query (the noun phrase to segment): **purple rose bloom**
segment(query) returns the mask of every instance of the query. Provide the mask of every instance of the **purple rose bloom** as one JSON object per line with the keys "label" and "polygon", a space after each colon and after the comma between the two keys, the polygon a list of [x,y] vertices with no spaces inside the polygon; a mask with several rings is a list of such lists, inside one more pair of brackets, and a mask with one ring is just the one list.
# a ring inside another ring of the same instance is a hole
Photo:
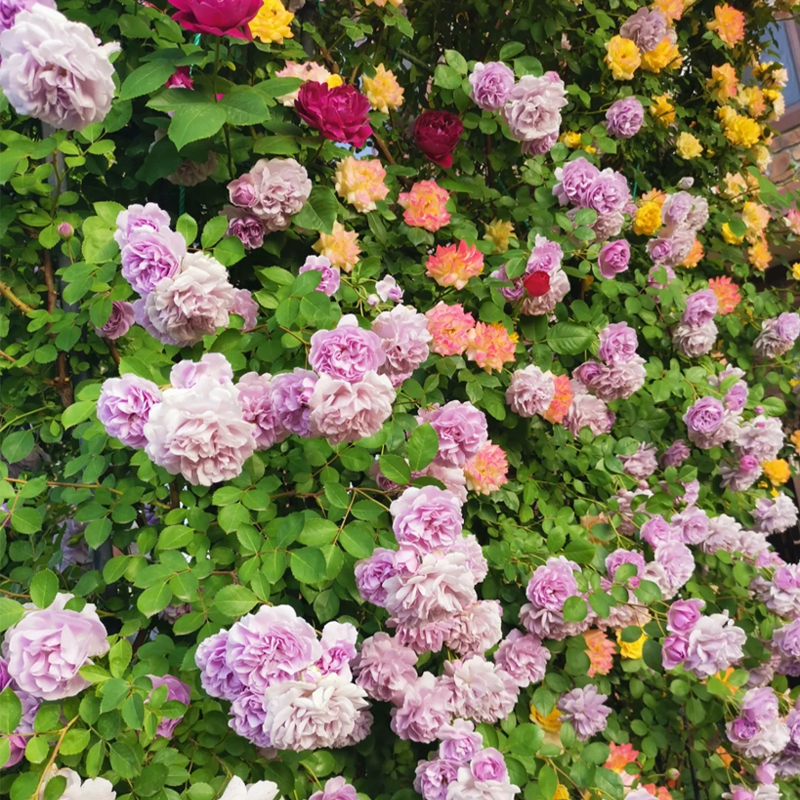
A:
{"label": "purple rose bloom", "polygon": [[686,302],[686,307],[681,317],[681,322],[687,325],[698,327],[703,325],[712,320],[718,311],[718,301],[716,296],[712,290],[700,290],[688,296]]}
{"label": "purple rose bloom", "polygon": [[270,374],[259,375],[255,372],[249,372],[242,376],[236,385],[239,402],[242,408],[244,420],[253,424],[253,434],[258,450],[265,450],[288,437],[288,433],[281,425],[275,410],[272,394],[272,383]]}
{"label": "purple rose bloom", "polygon": [[522,142],[521,147],[521,152],[525,155],[542,155],[547,153],[555,145],[558,140],[558,133],[553,133],[545,136]]}
{"label": "purple rose bloom", "polygon": [[197,385],[200,380],[207,377],[212,379],[214,383],[222,386],[233,383],[233,370],[230,363],[225,356],[219,353],[205,353],[198,362],[185,359],[173,366],[170,372],[170,383],[172,388],[189,389]]}
{"label": "purple rose bloom", "polygon": [[298,269],[298,274],[302,274],[309,271],[317,271],[321,273],[321,279],[315,291],[321,291],[329,297],[333,296],[339,288],[340,284],[340,273],[338,269],[331,266],[330,260],[323,256],[308,256],[303,265]]}
{"label": "purple rose bloom", "polygon": [[99,329],[95,328],[96,334],[101,337],[113,340],[117,339],[125,335],[133,324],[135,320],[135,316],[133,307],[131,303],[124,301],[113,301],[111,315],[103,327]]}
{"label": "purple rose bloom", "polygon": [[576,393],[565,419],[565,425],[575,438],[584,427],[588,427],[595,436],[607,433],[612,429],[616,416],[613,412],[609,410],[604,400],[586,393]]}
{"label": "purple rose bloom", "polygon": [[249,172],[229,184],[229,192],[232,204],[247,208],[262,220],[268,233],[289,228],[291,216],[298,213],[304,206],[310,195],[312,184],[305,169],[294,159],[274,159],[260,159]]}
{"label": "purple rose bloom", "polygon": [[645,8],[640,8],[620,27],[620,36],[633,41],[643,54],[654,50],[667,35],[667,22],[663,14],[658,10],[652,10]]}
{"label": "purple rose bloom", "polygon": [[117,229],[114,233],[114,238],[121,250],[125,247],[134,232],[143,231],[157,232],[163,228],[169,229],[171,223],[169,214],[154,203],[148,203],[143,206],[139,204],[132,204],[118,214],[116,221]]}
{"label": "purple rose bloom", "polygon": [[91,684],[78,674],[81,668],[92,663],[92,658],[104,655],[109,649],[105,629],[98,616],[94,605],[86,604],[80,612],[65,609],[66,603],[74,597],[70,594],[59,593],[47,609],[37,609],[31,604],[25,604],[26,612],[20,621],[5,632],[3,651],[8,660],[7,669],[10,676],[22,691],[42,700],[59,700],[76,695]]}
{"label": "purple rose bloom", "polygon": [[401,738],[423,743],[431,743],[437,738],[438,732],[444,724],[448,723],[452,715],[451,708],[451,691],[431,673],[427,672],[420,677],[407,689],[401,706],[392,709],[391,730]]}
{"label": "purple rose bloom", "polygon": [[231,181],[227,186],[231,203],[236,207],[246,209],[250,208],[256,203],[257,195],[253,180],[249,173],[247,173]]}
{"label": "purple rose bloom", "polygon": [[688,635],[702,616],[702,610],[705,605],[704,601],[697,599],[691,599],[687,600],[678,600],[672,603],[667,614],[667,628],[671,633],[683,636],[688,636]]}
{"label": "purple rose bloom", "polygon": [[608,695],[599,694],[596,686],[590,684],[583,688],[576,688],[561,697],[556,706],[562,713],[560,717],[561,722],[567,721],[571,723],[579,740],[584,741],[607,728],[607,718],[611,713],[611,709],[603,704]]}
{"label": "purple rose bloom", "polygon": [[659,265],[663,265],[670,259],[672,252],[672,242],[669,238],[658,237],[648,240],[647,246],[647,250],[654,264]]}
{"label": "purple rose bloom", "polygon": [[660,459],[661,468],[666,468],[670,466],[680,466],[690,455],[690,450],[686,444],[681,438],[673,442],[662,455]]}
{"label": "purple rose bloom", "polygon": [[448,792],[448,786],[455,782],[459,766],[458,762],[442,758],[438,758],[431,761],[419,761],[415,769],[414,790],[426,800],[446,800]]}
{"label": "purple rose bloom", "polygon": [[660,515],[654,515],[642,525],[639,532],[639,538],[649,544],[655,549],[660,545],[672,540],[672,532],[669,523]]}
{"label": "purple rose bloom", "polygon": [[658,464],[656,456],[656,449],[655,445],[650,445],[640,444],[636,452],[630,455],[624,455],[620,456],[625,472],[629,475],[638,480],[645,480],[656,471]]}
{"label": "purple rose bloom", "polygon": [[688,641],[684,636],[674,635],[670,635],[666,637],[662,646],[662,664],[665,670],[669,670],[684,662],[687,656],[688,645]]}
{"label": "purple rose bloom", "polygon": [[457,719],[452,724],[444,724],[437,735],[440,740],[439,753],[440,758],[459,764],[468,763],[483,747],[483,739],[480,733],[475,732],[475,728],[473,722],[467,720]]}
{"label": "purple rose bloom", "polygon": [[695,545],[701,544],[709,534],[709,518],[705,512],[695,506],[690,506],[682,512],[673,516],[671,523],[677,537],[686,544]]}
{"label": "purple rose bloom", "polygon": [[602,276],[607,279],[613,279],[618,274],[627,271],[629,264],[631,251],[629,242],[625,239],[622,239],[608,242],[600,249],[598,256],[598,267]]}
{"label": "purple rose bloom", "polygon": [[478,752],[474,757],[470,765],[471,772],[476,780],[484,782],[489,781],[505,781],[508,777],[508,771],[502,754],[494,748],[485,748]]}
{"label": "purple rose bloom", "polygon": [[422,556],[434,550],[448,550],[461,534],[463,526],[461,505],[456,497],[448,491],[432,486],[426,486],[422,488],[407,488],[400,497],[391,503],[390,512],[393,518],[393,529],[397,540],[401,547],[407,547]]}
{"label": "purple rose bloom", "polygon": [[623,175],[607,167],[602,171],[593,182],[586,196],[587,206],[597,211],[599,215],[610,215],[624,210],[630,198],[630,193],[627,181]]}
{"label": "purple rose bloom", "polygon": [[258,747],[269,748],[272,744],[266,722],[268,704],[262,693],[256,693],[244,688],[233,700],[230,711],[229,725],[232,730]]}
{"label": "purple rose bloom", "polygon": [[578,594],[577,583],[574,576],[574,572],[580,572],[580,568],[573,562],[569,561],[563,557],[550,557],[545,564],[537,567],[526,589],[526,595],[528,599],[534,606],[554,611],[561,611],[566,600]]}
{"label": "purple rose bloom", "polygon": [[417,417],[420,423],[429,422],[439,437],[439,450],[435,460],[439,464],[449,466],[461,467],[471,458],[479,452],[488,441],[488,427],[485,415],[469,402],[451,401],[441,407],[421,410]]}
{"label": "purple rose bloom", "polygon": [[672,539],[655,547],[655,560],[665,571],[671,590],[673,594],[691,578],[695,568],[695,563],[693,555],[687,546],[681,542]]}
{"label": "purple rose bloom", "polygon": [[623,139],[629,139],[638,133],[642,126],[644,119],[644,109],[640,101],[633,96],[615,101],[606,112],[607,130],[610,135]]}
{"label": "purple rose bloom", "polygon": [[550,72],[542,76],[525,75],[516,83],[510,91],[502,112],[512,138],[521,142],[546,139],[558,134],[561,124],[561,109],[568,103],[564,84],[556,73]]}
{"label": "purple rose bloom", "polygon": [[379,337],[375,334],[359,327],[354,315],[344,315],[334,330],[318,330],[311,338],[311,346],[309,354],[309,363],[316,372],[351,383],[361,380],[367,372],[378,370],[386,360]]}
{"label": "purple rose bloom", "polygon": [[325,785],[322,791],[317,791],[310,796],[309,800],[357,800],[356,790],[353,786],[346,783],[344,778],[337,776],[326,781]]}
{"label": "purple rose bloom", "polygon": [[725,408],[721,401],[715,398],[708,396],[702,398],[689,407],[683,418],[684,423],[686,424],[690,434],[701,434],[708,435],[716,433],[722,426],[725,420]]}
{"label": "purple rose bloom", "polygon": [[246,210],[232,206],[225,206],[223,212],[228,220],[226,235],[239,238],[246,250],[254,250],[262,247],[266,230],[265,226],[261,219]]}
{"label": "purple rose bloom", "polygon": [[372,323],[372,331],[381,339],[381,347],[387,358],[379,372],[388,376],[395,387],[399,386],[410,376],[412,372],[423,364],[429,356],[429,344],[433,338],[427,327],[427,317],[409,306],[398,305],[391,310],[380,313]]}
{"label": "purple rose bloom", "polygon": [[354,569],[356,585],[362,598],[366,601],[382,607],[385,605],[387,594],[385,586],[386,581],[397,574],[395,563],[395,552],[384,548],[376,548],[370,556],[357,562]]}
{"label": "purple rose bloom", "polygon": [[660,261],[651,253],[651,257],[654,263],[660,263],[671,267],[675,267],[679,265],[687,258],[691,251],[694,244],[695,234],[693,230],[685,226],[679,226],[672,231],[666,239],[660,237],[656,239],[652,240],[648,243],[648,250],[650,253],[650,245],[656,242],[666,242],[668,246],[661,255]]}
{"label": "purple rose bloom", "polygon": [[500,644],[494,656],[495,663],[509,675],[522,688],[543,680],[546,672],[546,666],[551,654],[549,650],[543,646],[539,638],[531,634],[525,634],[514,628]]}
{"label": "purple rose bloom", "polygon": [[800,619],[795,619],[787,625],[774,631],[773,636],[773,642],[782,656],[787,659],[794,660],[795,662],[800,661]]}
{"label": "purple rose bloom", "polygon": [[356,676],[356,683],[364,689],[371,698],[380,701],[392,702],[396,705],[400,705],[409,686],[415,682],[418,676],[415,668],[417,657],[415,652],[384,632],[379,632],[364,640],[360,651],[353,664],[353,670]]}
{"label": "purple rose bloom", "polygon": [[[676,276],[675,270],[665,264],[658,264],[650,269],[648,273],[648,286],[660,289],[665,289]],[[667,282],[661,284],[661,276],[662,272]]]}
{"label": "purple rose bloom", "polygon": [[109,378],[104,383],[97,404],[97,416],[109,435],[118,439],[125,445],[139,449],[143,448],[147,442],[143,429],[149,418],[152,409],[162,401],[161,392],[153,382],[137,376],[132,373],[128,373],[119,378]]}
{"label": "purple rose bloom", "polygon": [[200,676],[203,689],[211,696],[231,701],[235,700],[245,689],[243,685],[228,664],[226,658],[226,649],[228,634],[227,630],[223,630],[203,640],[198,646],[195,653],[195,662],[201,672]]}
{"label": "purple rose bloom", "polygon": [[638,345],[638,338],[635,330],[629,327],[625,321],[620,323],[611,323],[599,333],[599,340],[600,344],[598,354],[599,358],[609,364],[629,361],[635,356]]}
{"label": "purple rose bloom", "polygon": [[137,293],[144,296],[151,292],[162,279],[174,277],[180,269],[182,260],[186,254],[186,242],[181,234],[164,227],[155,231],[144,227],[138,227],[131,232],[121,252],[121,273]]}
{"label": "purple rose bloom", "polygon": [[534,241],[534,246],[530,255],[526,263],[526,276],[538,271],[546,272],[551,277],[561,266],[563,255],[563,251],[560,245],[556,242],[551,241],[539,234],[537,234]]}
{"label": "purple rose bloom", "polygon": [[234,302],[230,312],[240,316],[243,320],[243,325],[245,330],[256,327],[259,306],[253,299],[251,292],[245,289],[234,289]]}
{"label": "purple rose bloom", "polygon": [[620,234],[625,223],[625,218],[622,211],[616,211],[608,214],[600,214],[591,227],[595,234],[596,240],[600,244]]}
{"label": "purple rose bloom", "polygon": [[16,14],[13,30],[0,30],[0,84],[9,102],[18,113],[38,119],[58,129],[81,130],[93,123],[102,121],[109,112],[115,91],[113,77],[115,69],[108,58],[121,47],[118,43],[101,44],[87,25],[69,20],[49,4],[37,3]]}
{"label": "purple rose bloom", "polygon": [[579,157],[566,163],[563,167],[556,168],[555,175],[559,182],[552,191],[562,205],[572,204],[579,207],[586,207],[588,194],[595,181],[600,175],[599,169],[583,157]]}
{"label": "purple rose bloom", "polygon": [[518,414],[523,417],[529,418],[537,414],[543,414],[549,407],[553,400],[555,392],[555,385],[552,373],[545,372],[532,364],[522,369],[517,370],[512,374],[509,387],[506,393],[506,401],[514,413]]}
{"label": "purple rose bloom", "polygon": [[272,381],[272,388],[273,405],[278,420],[282,427],[294,434],[306,438],[310,437],[309,408],[309,402],[319,377],[312,371],[296,367],[292,373],[283,373],[275,376]]}
{"label": "purple rose bloom", "polygon": [[698,327],[680,322],[672,331],[672,343],[676,350],[686,357],[693,358],[708,354],[711,350],[716,340],[718,333],[718,328],[713,320]]}
{"label": "purple rose bloom", "polygon": [[[152,683],[154,690],[162,686],[167,686],[168,690],[167,695],[167,701],[177,701],[187,706],[190,704],[191,687],[173,676],[167,675],[161,677],[153,675],[148,675]],[[177,718],[172,718],[162,717],[157,726],[156,735],[171,739],[176,728],[182,720],[183,715]]]}
{"label": "purple rose bloom", "polygon": [[777,319],[775,330],[778,336],[785,341],[793,344],[800,334],[800,316],[796,313],[792,313],[784,312]]}
{"label": "purple rose bloom", "polygon": [[491,62],[484,64],[478,61],[469,77],[469,81],[471,88],[470,95],[472,99],[481,109],[491,111],[498,111],[505,103],[515,84],[514,72],[508,66],[501,62]]}
{"label": "purple rose bloom", "polygon": [[226,648],[226,660],[239,680],[254,692],[263,693],[267,687],[295,678],[322,656],[322,648],[312,627],[299,617],[289,605],[262,606],[256,614],[248,614],[235,623],[229,632]]}
{"label": "purple rose bloom", "polygon": [[57,9],[54,0],[0,0],[0,32],[11,28],[14,24],[16,16],[20,11],[29,10],[33,6],[38,3],[42,4],[50,8]]}
{"label": "purple rose bloom", "polygon": [[688,648],[684,668],[692,672],[699,678],[706,678],[736,663],[744,654],[742,648],[746,639],[746,633],[734,624],[733,620],[728,618],[727,614],[713,614],[699,619],[688,637]]}

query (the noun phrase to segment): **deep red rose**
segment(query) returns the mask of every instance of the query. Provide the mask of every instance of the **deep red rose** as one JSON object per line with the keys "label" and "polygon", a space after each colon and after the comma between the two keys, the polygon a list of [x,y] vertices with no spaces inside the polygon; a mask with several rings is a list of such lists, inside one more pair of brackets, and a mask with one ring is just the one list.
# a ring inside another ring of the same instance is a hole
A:
{"label": "deep red rose", "polygon": [[526,291],[532,297],[540,297],[546,295],[550,288],[550,276],[546,271],[539,270],[531,273],[524,278],[523,283]]}
{"label": "deep red rose", "polygon": [[426,110],[415,120],[414,133],[417,143],[427,158],[445,168],[451,167],[453,162],[452,153],[459,141],[463,128],[461,120],[454,114],[448,111],[440,111]]}
{"label": "deep red rose", "polygon": [[263,4],[263,0],[169,0],[178,11],[172,18],[187,30],[195,32],[229,36],[250,41],[252,37],[247,24],[255,17]]}
{"label": "deep red rose", "polygon": [[367,98],[352,86],[343,84],[331,89],[324,83],[308,81],[301,86],[295,105],[298,114],[312,127],[318,130],[323,137],[335,142],[350,144],[357,148],[362,148],[373,132],[367,116],[371,105]]}

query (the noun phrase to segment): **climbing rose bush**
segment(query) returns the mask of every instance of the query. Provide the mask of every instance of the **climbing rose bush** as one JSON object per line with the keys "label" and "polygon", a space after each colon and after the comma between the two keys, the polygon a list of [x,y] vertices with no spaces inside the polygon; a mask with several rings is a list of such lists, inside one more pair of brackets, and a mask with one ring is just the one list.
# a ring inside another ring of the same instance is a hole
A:
{"label": "climbing rose bush", "polygon": [[0,796],[16,800],[680,800],[795,800],[800,772],[800,567],[797,563],[798,341],[794,253],[800,232],[798,199],[765,177],[789,71],[775,60],[769,37],[775,15],[792,13],[794,1],[589,0],[323,3],[268,1],[0,0],[0,478]]}

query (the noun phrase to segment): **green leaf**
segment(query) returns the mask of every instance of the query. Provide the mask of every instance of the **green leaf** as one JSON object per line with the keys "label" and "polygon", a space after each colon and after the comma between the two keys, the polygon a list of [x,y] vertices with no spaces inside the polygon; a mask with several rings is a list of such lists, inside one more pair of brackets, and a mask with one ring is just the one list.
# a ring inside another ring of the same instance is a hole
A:
{"label": "green leaf", "polygon": [[[390,454],[380,455],[379,464],[381,472],[387,480],[391,481],[400,486],[408,485],[411,481],[411,471],[407,462],[399,456]],[[437,449],[438,447],[438,436],[437,438]]]}
{"label": "green leaf", "polygon": [[501,49],[499,53],[499,61],[507,61],[525,50],[525,45],[520,42],[513,41],[505,44]]}
{"label": "green leaf", "polygon": [[245,586],[237,585],[231,585],[222,588],[215,596],[213,605],[221,613],[230,618],[236,618],[246,614],[257,604],[258,600],[254,593]]}
{"label": "green leaf", "polygon": [[595,742],[585,746],[581,752],[581,760],[598,765],[604,764],[608,758],[610,750],[607,744],[600,742]]}
{"label": "green leaf", "polygon": [[566,355],[576,355],[585,351],[591,346],[595,339],[594,332],[585,327],[568,322],[560,322],[549,328],[547,335],[548,346],[556,353]]}
{"label": "green leaf", "polygon": [[445,50],[445,60],[449,66],[450,66],[461,75],[466,75],[468,70],[467,61],[458,51],[452,50]]}
{"label": "green leaf", "polygon": [[7,687],[0,695],[0,733],[10,733],[14,732],[20,722],[22,714],[22,705],[20,700],[10,687]]}
{"label": "green leaf", "polygon": [[439,446],[439,439],[437,433],[430,424],[426,422],[413,430],[408,441],[408,459],[410,469],[416,472],[420,471],[429,465],[438,454]]}
{"label": "green leaf", "polygon": [[204,249],[208,249],[217,244],[227,231],[228,221],[225,216],[220,215],[209,220],[204,227],[201,236],[201,245]]}
{"label": "green leaf", "polygon": [[360,522],[347,525],[341,532],[339,538],[339,542],[344,550],[351,555],[358,559],[370,557],[374,549],[374,539],[365,523]]}
{"label": "green leaf", "polygon": [[146,616],[150,617],[164,610],[170,602],[172,598],[172,589],[165,583],[161,583],[153,586],[145,590],[139,597],[137,601],[137,607],[140,612]]}
{"label": "green leaf", "polygon": [[65,409],[61,418],[61,424],[66,428],[72,427],[89,418],[94,413],[96,406],[96,401],[81,401],[72,404]]}
{"label": "green leaf", "polygon": [[30,507],[22,507],[15,510],[11,516],[11,525],[14,530],[23,534],[32,534],[38,532],[42,527],[42,517],[38,510]]}
{"label": "green leaf", "polygon": [[241,87],[235,91],[227,94],[220,100],[219,105],[225,110],[228,122],[234,126],[257,125],[269,118],[270,114],[263,94],[256,89]]}
{"label": "green leaf", "polygon": [[332,233],[334,223],[336,219],[338,204],[334,191],[328,187],[316,186],[312,189],[311,195],[302,210],[292,217],[292,221],[296,226],[314,231],[328,234]]}
{"label": "green leaf", "polygon": [[197,222],[188,214],[182,214],[178,219],[176,225],[176,229],[183,237],[188,247],[191,247],[194,243],[197,236],[198,228]]}
{"label": "green leaf", "polygon": [[544,733],[543,729],[537,725],[529,723],[525,723],[518,726],[511,731],[508,740],[508,746],[511,753],[520,756],[527,756],[531,757],[536,755],[543,741]]}
{"label": "green leaf", "polygon": [[30,430],[19,430],[7,435],[5,435],[0,450],[4,459],[11,464],[16,463],[20,461],[30,454],[33,449],[35,442],[33,434]]}
{"label": "green leaf", "polygon": [[59,752],[64,755],[75,755],[84,751],[88,745],[90,740],[90,731],[86,729],[72,728],[65,735],[60,748]]}
{"label": "green leaf", "polygon": [[132,658],[132,647],[130,643],[127,639],[121,639],[111,647],[108,655],[109,661],[109,668],[112,674],[115,678],[119,678],[123,676]]}
{"label": "green leaf", "polygon": [[123,82],[120,89],[119,98],[123,100],[129,100],[155,91],[163,87],[166,82],[173,73],[175,69],[173,65],[162,60],[155,60],[144,64],[132,72]]}
{"label": "green leaf", "polygon": [[327,567],[324,555],[319,549],[312,547],[305,547],[290,552],[290,569],[296,580],[304,584],[310,584],[321,583],[327,579]]}
{"label": "green leaf", "polygon": [[36,573],[30,585],[30,593],[31,599],[38,608],[45,608],[49,606],[55,598],[58,591],[58,579],[54,573],[47,568]]}
{"label": "green leaf", "polygon": [[135,777],[139,773],[141,761],[136,752],[131,746],[124,742],[116,741],[110,745],[109,755],[112,769],[123,779],[130,779]]}
{"label": "green leaf", "polygon": [[169,138],[179,151],[189,143],[214,136],[220,130],[227,120],[226,111],[218,104],[185,105],[176,109],[169,126],[168,133]]}
{"label": "green leaf", "polygon": [[540,771],[537,780],[539,790],[543,800],[552,800],[558,786],[558,779],[554,768],[549,765],[544,765]]}
{"label": "green leaf", "polygon": [[436,66],[434,73],[434,84],[445,89],[455,89],[461,87],[462,77],[457,70],[450,66],[440,64]]}
{"label": "green leaf", "polygon": [[0,597],[0,631],[4,631],[19,621],[24,616],[24,610],[21,604],[9,598]]}
{"label": "green leaf", "polygon": [[564,619],[568,622],[579,622],[585,619],[588,613],[585,601],[581,597],[575,596],[567,599],[564,604],[563,611]]}

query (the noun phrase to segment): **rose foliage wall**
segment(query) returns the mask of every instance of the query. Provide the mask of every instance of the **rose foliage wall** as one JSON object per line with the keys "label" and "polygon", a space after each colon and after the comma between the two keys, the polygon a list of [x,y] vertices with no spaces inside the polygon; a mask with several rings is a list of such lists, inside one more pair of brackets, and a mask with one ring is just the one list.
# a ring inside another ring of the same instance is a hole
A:
{"label": "rose foliage wall", "polygon": [[504,0],[383,0],[281,4],[280,0],[109,0],[0,0],[2,263],[0,267],[0,796],[16,800],[274,800],[513,800],[774,800],[796,797],[800,772],[800,566],[789,561],[798,518],[791,482],[798,448],[796,266],[785,255],[800,236],[800,210],[764,176],[789,74],[770,54],[768,25],[794,3],[698,0]]}

